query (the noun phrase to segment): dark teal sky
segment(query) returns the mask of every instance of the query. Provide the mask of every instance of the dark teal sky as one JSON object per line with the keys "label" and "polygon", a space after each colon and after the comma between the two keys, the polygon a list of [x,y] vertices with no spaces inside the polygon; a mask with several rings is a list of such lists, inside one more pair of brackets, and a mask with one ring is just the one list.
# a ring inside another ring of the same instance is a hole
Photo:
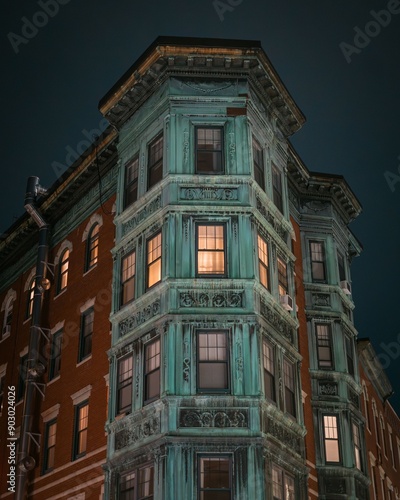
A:
{"label": "dark teal sky", "polygon": [[[0,201],[0,232],[4,232],[22,212],[26,180],[29,175],[39,175],[42,185],[49,186],[57,179],[52,163],[66,164],[67,148],[75,150],[80,142],[86,139],[83,131],[97,128],[102,119],[97,107],[99,100],[157,36],[164,35],[249,39],[259,40],[295,100],[308,119],[303,129],[292,138],[292,142],[310,170],[343,174],[363,205],[365,211],[351,227],[364,246],[363,255],[353,262],[353,296],[356,303],[355,321],[360,337],[369,337],[380,354],[392,348],[392,354],[386,358],[387,370],[397,395],[390,401],[400,410],[400,301],[399,297],[400,223],[400,3],[395,0],[354,2],[352,6],[345,0],[306,1],[230,0],[221,0],[219,15],[212,0],[179,0],[142,2],[123,0],[64,0],[57,13],[46,21],[41,14],[44,2],[14,0],[3,7],[0,40],[2,57],[1,86],[1,167],[3,191]],[[22,43],[23,18],[44,25]],[[381,12],[389,7],[396,13],[389,16]],[[385,179],[392,173],[392,187]],[[374,17],[380,17],[381,27]]]}

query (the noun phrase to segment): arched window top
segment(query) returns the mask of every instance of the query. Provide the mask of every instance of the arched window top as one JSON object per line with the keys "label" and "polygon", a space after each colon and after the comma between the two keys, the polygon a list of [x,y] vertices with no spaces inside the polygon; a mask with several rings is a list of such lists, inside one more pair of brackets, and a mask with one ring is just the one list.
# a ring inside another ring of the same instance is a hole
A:
{"label": "arched window top", "polygon": [[86,226],[82,236],[82,242],[85,242],[88,238],[90,234],[93,230],[96,224],[98,226],[97,231],[103,224],[103,219],[101,215],[96,213],[97,214],[93,214]]}
{"label": "arched window top", "polygon": [[1,310],[1,312],[6,311],[10,306],[16,299],[16,291],[12,289],[9,289],[2,303]]}
{"label": "arched window top", "polygon": [[73,249],[72,241],[71,243],[69,240],[64,240],[66,241],[63,241],[58,250],[55,256],[54,261],[54,265],[56,265],[59,263],[61,255],[63,257],[67,249],[69,252],[70,253]]}
{"label": "arched window top", "polygon": [[68,279],[69,261],[70,250],[66,247],[62,253],[61,253],[59,261],[58,270],[57,292],[59,293],[67,288]]}
{"label": "arched window top", "polygon": [[364,398],[367,401],[369,401],[369,397],[366,384],[364,380],[362,382],[362,390]]}
{"label": "arched window top", "polygon": [[85,267],[85,271],[89,270],[97,264],[98,258],[99,236],[99,223],[94,223],[89,232],[87,237],[86,244]]}
{"label": "arched window top", "polygon": [[35,274],[35,268],[31,270],[31,271],[27,277],[24,287],[24,291],[28,291],[31,287],[32,281],[34,280]]}
{"label": "arched window top", "polygon": [[35,288],[35,277],[33,277],[30,283],[27,291],[28,291],[27,301],[26,308],[26,319],[31,317],[33,313],[33,307]]}

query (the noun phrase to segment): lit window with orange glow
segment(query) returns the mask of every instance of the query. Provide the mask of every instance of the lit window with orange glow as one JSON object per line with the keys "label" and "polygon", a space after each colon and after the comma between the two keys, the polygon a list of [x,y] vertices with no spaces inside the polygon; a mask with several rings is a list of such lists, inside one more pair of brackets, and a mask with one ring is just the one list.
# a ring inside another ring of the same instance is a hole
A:
{"label": "lit window with orange glow", "polygon": [[199,224],[197,227],[197,276],[220,277],[226,276],[225,236],[225,228],[223,224],[213,224],[207,225]]}
{"label": "lit window with orange glow", "polygon": [[162,245],[162,240],[161,233],[159,233],[147,241],[147,288],[149,288],[161,281],[161,267]]}

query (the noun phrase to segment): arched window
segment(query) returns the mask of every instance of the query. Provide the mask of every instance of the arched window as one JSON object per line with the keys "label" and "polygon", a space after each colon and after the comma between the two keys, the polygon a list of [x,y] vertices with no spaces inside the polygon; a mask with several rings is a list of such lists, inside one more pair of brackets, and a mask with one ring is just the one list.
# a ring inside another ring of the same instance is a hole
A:
{"label": "arched window", "polygon": [[86,254],[85,271],[87,271],[96,265],[98,260],[99,233],[99,224],[95,223],[91,228],[88,234],[86,246]]}
{"label": "arched window", "polygon": [[34,295],[35,287],[35,278],[33,278],[30,283],[28,290],[27,303],[26,314],[26,318],[30,318],[32,316],[33,310]]}
{"label": "arched window", "polygon": [[68,280],[69,258],[70,253],[69,249],[66,249],[62,254],[59,261],[58,276],[57,292],[59,293],[65,289],[66,289]]}

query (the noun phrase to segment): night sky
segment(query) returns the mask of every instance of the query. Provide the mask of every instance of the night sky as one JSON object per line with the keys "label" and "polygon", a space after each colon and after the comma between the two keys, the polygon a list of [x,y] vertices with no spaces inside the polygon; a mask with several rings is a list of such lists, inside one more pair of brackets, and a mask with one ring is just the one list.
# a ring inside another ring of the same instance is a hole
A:
{"label": "night sky", "polygon": [[[38,175],[42,185],[49,187],[70,162],[86,137],[103,122],[97,104],[116,81],[153,41],[159,35],[246,39],[259,40],[295,101],[306,116],[306,125],[290,139],[310,170],[344,175],[363,207],[363,213],[350,227],[365,248],[362,255],[353,261],[352,272],[355,324],[360,337],[370,337],[386,368],[396,394],[389,401],[400,412],[400,304],[399,293],[400,223],[400,0],[351,2],[342,0],[306,1],[214,0],[159,1],[63,0],[23,1],[15,0],[4,5],[1,20],[1,50],[3,62],[0,81],[2,121],[1,138],[1,168],[3,193],[0,199],[0,234],[4,232],[23,212],[26,177]],[[52,17],[43,16],[44,8],[51,9]],[[27,26],[33,21],[42,27]]]}

